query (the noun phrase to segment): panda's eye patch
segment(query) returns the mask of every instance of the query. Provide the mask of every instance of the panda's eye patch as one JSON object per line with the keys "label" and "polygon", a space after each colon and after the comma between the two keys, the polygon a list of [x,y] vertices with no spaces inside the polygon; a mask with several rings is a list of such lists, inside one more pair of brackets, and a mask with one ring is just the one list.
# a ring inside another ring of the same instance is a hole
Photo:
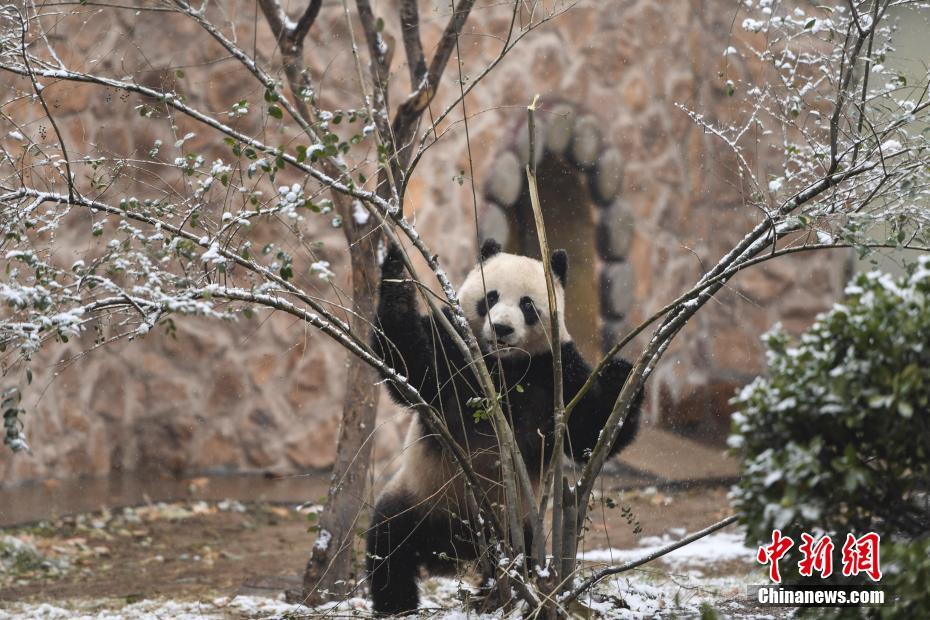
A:
{"label": "panda's eye patch", "polygon": [[496,304],[499,300],[499,293],[495,290],[488,292],[486,298],[479,301],[477,305],[477,311],[480,316],[485,316],[488,310]]}
{"label": "panda's eye patch", "polygon": [[534,302],[530,297],[524,296],[520,301],[520,307],[523,313],[526,325],[533,325],[539,321],[539,314]]}

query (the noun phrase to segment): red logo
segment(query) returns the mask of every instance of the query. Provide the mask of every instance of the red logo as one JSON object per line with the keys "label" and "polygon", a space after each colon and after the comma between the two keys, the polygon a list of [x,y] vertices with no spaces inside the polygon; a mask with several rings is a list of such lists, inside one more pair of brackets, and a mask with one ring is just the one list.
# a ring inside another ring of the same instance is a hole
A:
{"label": "red logo", "polygon": [[804,532],[801,536],[803,541],[799,548],[804,557],[798,564],[800,575],[805,576],[812,576],[814,569],[820,574],[821,578],[828,578],[833,573],[833,559],[832,555],[834,544],[830,536],[821,537],[814,545],[814,537]]}
{"label": "red logo", "polygon": [[[880,537],[878,533],[870,532],[858,538],[849,532],[842,548],[842,575],[847,576],[856,576],[863,573],[876,582],[880,580],[882,576],[880,565]],[[803,557],[798,563],[800,576],[812,576],[816,570],[822,579],[829,577],[833,572],[833,553],[835,546],[830,536],[824,536],[818,539],[807,533],[801,533],[802,541],[798,548]],[[760,564],[769,565],[769,577],[775,583],[781,583],[781,576],[778,563],[794,545],[794,540],[787,536],[783,536],[781,530],[775,529],[772,534],[772,543],[759,547],[756,559]]]}
{"label": "red logo", "polygon": [[874,581],[879,581],[882,575],[880,567],[880,559],[879,555],[880,537],[877,533],[871,532],[857,538],[852,533],[848,534],[842,549],[842,559],[843,563],[842,572],[843,576],[855,576],[862,572],[869,576]]}
{"label": "red logo", "polygon": [[770,564],[770,579],[776,583],[781,583],[781,578],[778,565],[779,561],[795,543],[790,537],[783,537],[779,529],[774,529],[772,536],[772,544],[760,547],[757,553],[757,560],[761,565]]}

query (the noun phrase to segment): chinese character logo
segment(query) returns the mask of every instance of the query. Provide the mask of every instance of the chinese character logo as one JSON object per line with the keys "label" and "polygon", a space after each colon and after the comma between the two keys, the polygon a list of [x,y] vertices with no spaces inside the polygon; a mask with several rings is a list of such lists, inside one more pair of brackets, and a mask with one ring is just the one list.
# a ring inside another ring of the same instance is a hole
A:
{"label": "chinese character logo", "polygon": [[774,529],[772,536],[772,544],[760,547],[757,554],[757,560],[761,565],[770,564],[770,579],[776,583],[781,583],[781,576],[779,571],[778,562],[795,543],[790,537],[782,536],[780,529]]}
{"label": "chinese character logo", "polygon": [[815,570],[820,574],[821,578],[828,578],[833,572],[833,559],[832,555],[834,544],[830,536],[822,536],[814,545],[814,537],[804,532],[801,536],[803,541],[799,548],[804,557],[798,564],[801,576],[811,576]]}
{"label": "chinese character logo", "polygon": [[880,537],[877,533],[871,532],[857,538],[852,533],[848,534],[842,549],[842,559],[843,563],[842,572],[843,576],[857,576],[860,572],[866,574],[874,581],[878,582],[882,578],[879,553]]}
{"label": "chinese character logo", "polygon": [[[880,537],[878,533],[870,532],[858,538],[854,534],[848,533],[842,548],[842,575],[848,577],[864,574],[877,583],[882,577],[880,565]],[[824,579],[833,574],[833,553],[836,545],[828,534],[818,538],[806,533],[802,533],[799,547],[802,557],[798,563],[799,575],[809,577],[816,572]],[[782,580],[779,568],[779,562],[794,545],[794,540],[788,536],[784,536],[779,528],[772,531],[772,543],[759,547],[756,558],[759,563],[769,566],[769,575],[772,582],[780,584]]]}

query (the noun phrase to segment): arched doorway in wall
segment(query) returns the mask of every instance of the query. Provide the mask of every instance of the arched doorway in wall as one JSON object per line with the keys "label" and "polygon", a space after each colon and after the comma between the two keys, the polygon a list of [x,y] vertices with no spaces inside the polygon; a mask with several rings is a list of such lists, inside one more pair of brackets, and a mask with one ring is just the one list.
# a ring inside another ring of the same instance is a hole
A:
{"label": "arched doorway in wall", "polygon": [[[627,315],[634,298],[632,270],[626,260],[633,233],[632,214],[619,195],[622,166],[619,150],[604,141],[602,125],[597,117],[570,103],[561,103],[540,111],[535,139],[537,174],[541,206],[551,248],[565,248],[569,255],[570,263],[566,295],[569,306],[566,318],[567,328],[586,358],[593,363],[625,332]],[[511,134],[511,138],[496,156],[485,187],[486,204],[479,216],[481,238],[497,238],[511,252],[539,257],[538,241],[525,179],[525,166],[528,159],[528,129],[524,121]]]}
{"label": "arched doorway in wall", "polygon": [[[562,158],[547,154],[537,166],[540,204],[545,220],[547,236],[552,249],[566,249],[570,259],[566,296],[572,306],[566,317],[568,330],[586,358],[592,361],[601,352],[603,339],[598,277],[599,267],[596,245],[596,231],[595,208],[581,174]],[[537,233],[528,194],[525,190],[516,204],[507,213],[512,233],[507,245],[508,251],[540,259]]]}

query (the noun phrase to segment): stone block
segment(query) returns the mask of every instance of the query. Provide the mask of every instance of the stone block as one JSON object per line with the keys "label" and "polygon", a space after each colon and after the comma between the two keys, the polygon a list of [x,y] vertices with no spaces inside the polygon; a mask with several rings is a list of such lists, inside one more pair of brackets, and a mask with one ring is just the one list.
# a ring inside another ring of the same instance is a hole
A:
{"label": "stone block", "polygon": [[234,438],[221,433],[214,433],[203,442],[197,452],[195,466],[204,470],[233,469],[239,462],[240,449],[235,443]]}
{"label": "stone block", "polygon": [[46,98],[52,109],[53,113],[68,114],[83,112],[88,108],[95,86],[87,84],[81,84],[73,82],[62,81],[55,84],[54,88],[50,89],[51,96],[45,93]]}
{"label": "stone block", "polygon": [[734,325],[717,330],[710,336],[712,343],[711,347],[713,364],[717,367],[742,373],[758,374],[763,371],[761,362],[763,358],[759,339],[757,335],[748,333]]}
{"label": "stone block", "polygon": [[191,442],[201,427],[192,415],[164,414],[166,415],[150,415],[136,422],[133,427],[136,443],[139,453],[139,462],[132,464],[136,467],[144,469],[152,468],[165,470],[175,475],[182,475],[191,464]]}
{"label": "stone block", "polygon": [[760,268],[748,270],[736,279],[734,288],[741,293],[757,303],[766,304],[780,297],[792,287],[793,281],[792,274],[787,272],[774,261],[770,264],[765,265]]}
{"label": "stone block", "polygon": [[633,213],[627,203],[621,200],[616,202],[612,206],[601,213],[598,238],[601,257],[607,260],[621,260],[628,256],[635,231],[635,222]]}
{"label": "stone block", "polygon": [[608,317],[622,319],[628,312],[634,299],[634,275],[632,267],[629,263],[619,262],[607,265],[602,272],[602,296],[603,310]]}
{"label": "stone block", "polygon": [[595,171],[592,177],[591,187],[593,196],[598,203],[604,205],[610,203],[618,193],[621,183],[623,159],[619,150],[615,148],[609,148],[602,153],[597,162]]}
{"label": "stone block", "polygon": [[209,399],[212,404],[221,406],[222,408],[233,407],[245,400],[248,396],[243,382],[238,373],[231,371],[216,375]]}
{"label": "stone block", "polygon": [[646,106],[649,101],[649,87],[641,71],[637,70],[632,72],[624,82],[622,88],[624,102],[629,110],[636,112],[641,112]]}
{"label": "stone block", "polygon": [[489,205],[482,215],[479,222],[479,234],[481,242],[490,239],[494,239],[505,245],[510,235],[510,226],[506,215],[501,208],[494,205]]}
{"label": "stone block", "polygon": [[670,144],[668,131],[666,125],[664,113],[654,112],[647,115],[641,127],[642,155],[643,160],[653,160],[665,153]]}
{"label": "stone block", "polygon": [[286,456],[298,469],[319,469],[330,467],[333,463],[337,441],[338,423],[338,417],[331,417],[324,420],[320,420],[316,423],[313,431],[290,443],[286,449]]}
{"label": "stone block", "polygon": [[280,371],[278,367],[278,356],[273,351],[256,356],[250,363],[249,371],[251,376],[252,381],[255,386],[261,386],[266,384],[273,379],[277,377]]}
{"label": "stone block", "polygon": [[106,419],[115,420],[122,418],[125,414],[125,405],[127,374],[114,365],[106,364],[100,367],[90,393],[89,404],[90,414],[95,418],[102,417]]}
{"label": "stone block", "polygon": [[490,200],[503,207],[508,207],[514,204],[519,197],[523,186],[524,175],[522,166],[516,154],[510,151],[506,151],[497,158],[490,171],[487,187],[487,195]]}
{"label": "stone block", "polygon": [[585,115],[578,118],[574,128],[570,154],[574,163],[583,169],[588,169],[596,163],[600,151],[603,128],[599,120],[594,115]]}
{"label": "stone block", "polygon": [[564,154],[571,143],[575,122],[575,108],[570,104],[560,104],[553,107],[547,116],[546,129],[546,147],[550,153],[560,156]]}

